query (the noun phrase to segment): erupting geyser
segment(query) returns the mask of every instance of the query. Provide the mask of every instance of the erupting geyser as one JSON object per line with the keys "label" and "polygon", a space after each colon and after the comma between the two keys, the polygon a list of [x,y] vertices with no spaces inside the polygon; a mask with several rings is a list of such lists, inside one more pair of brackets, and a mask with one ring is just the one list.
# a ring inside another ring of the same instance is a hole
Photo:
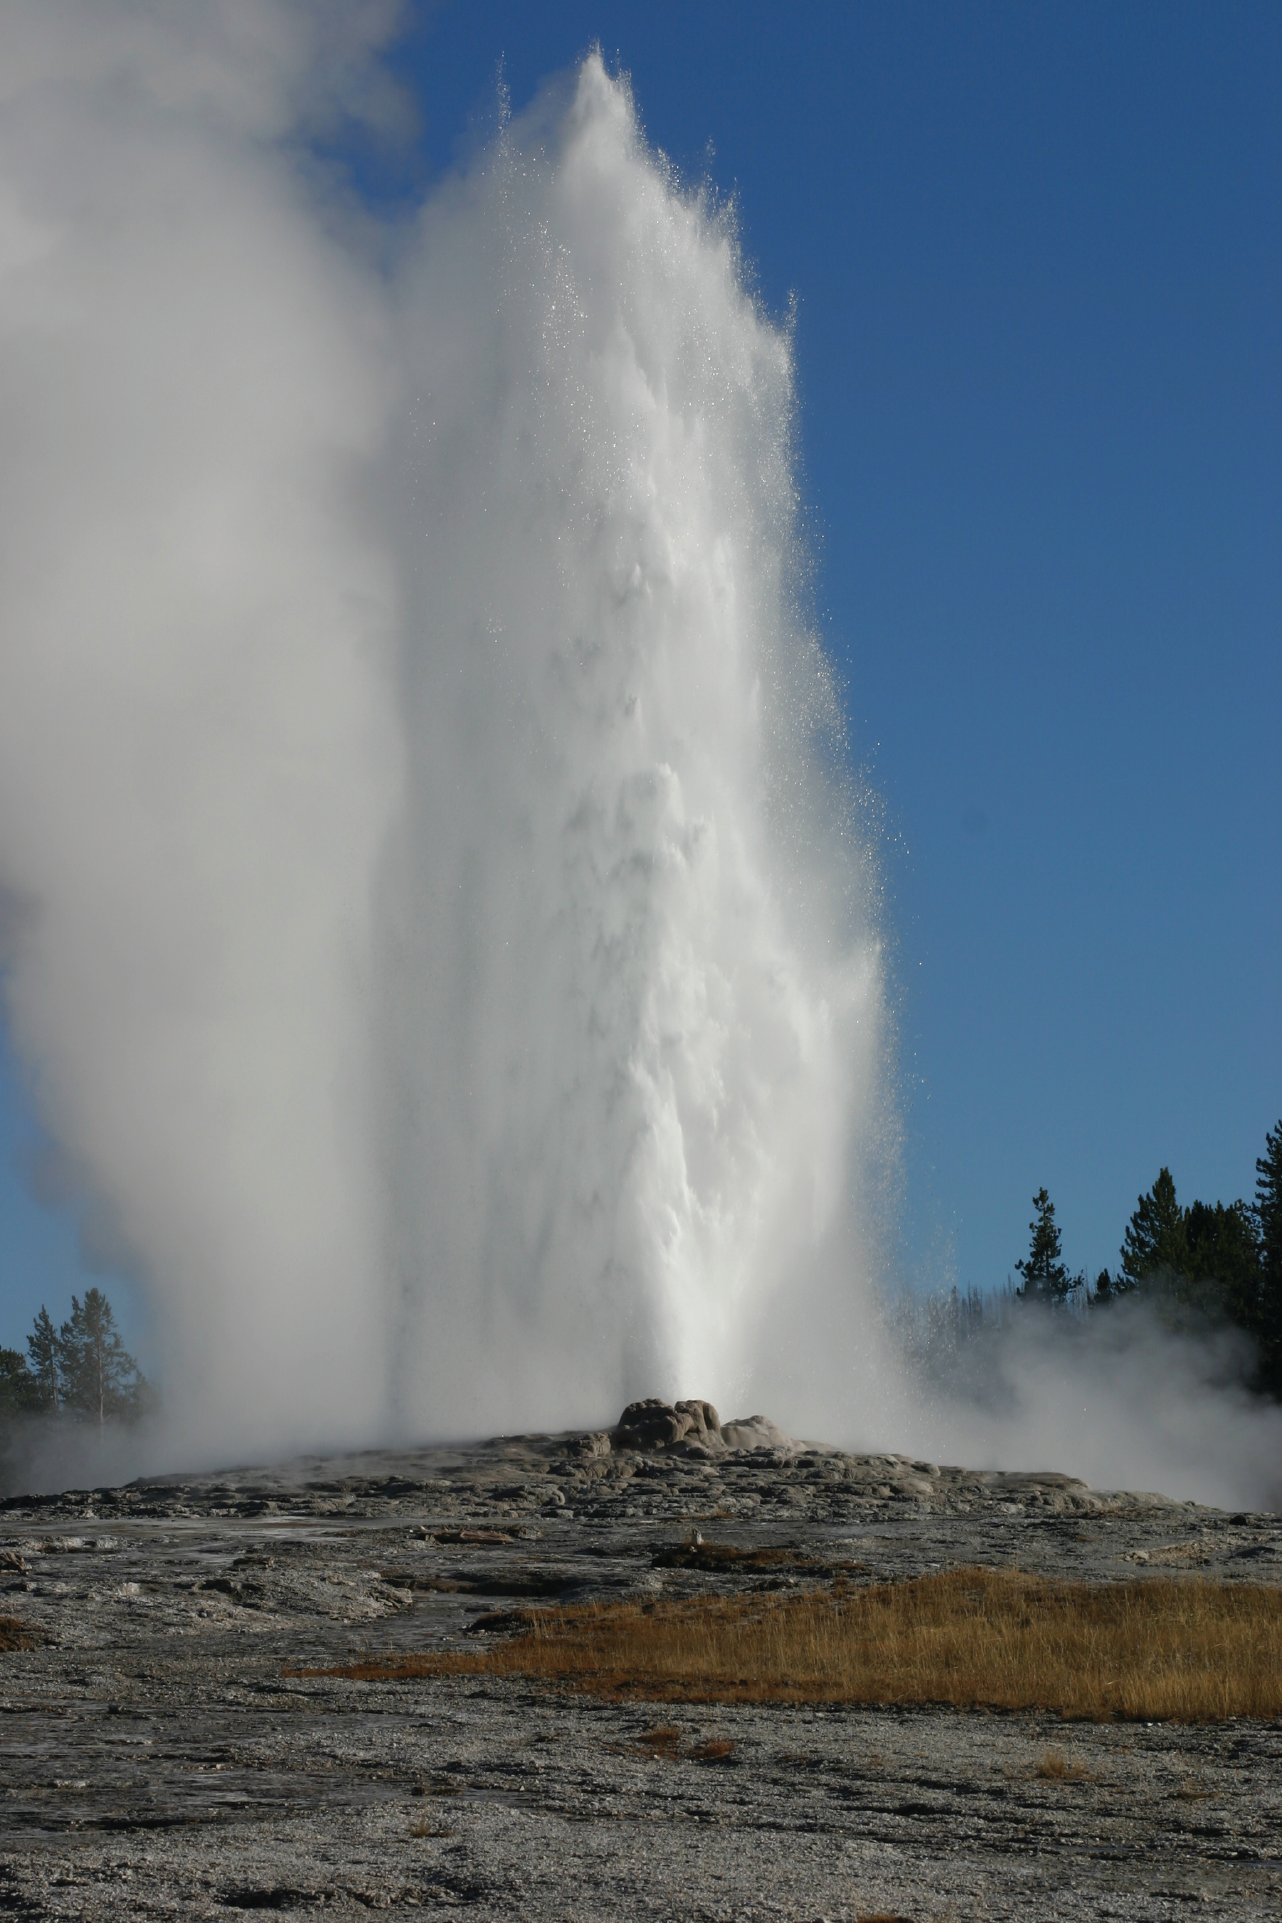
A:
{"label": "erupting geyser", "polygon": [[739,1391],[767,1299],[811,1263],[845,1196],[853,1129],[874,1069],[879,1014],[876,951],[862,931],[837,797],[819,770],[839,727],[826,661],[798,617],[790,343],[748,297],[728,225],[676,189],[641,142],[628,94],[589,59],[570,98],[502,135],[480,169],[431,208],[400,291],[397,335],[407,394],[397,438],[403,796],[380,880],[381,1146],[390,1177],[393,1269],[412,1308],[411,1372],[458,1345],[542,1420],[554,1418],[567,1380],[590,1383],[606,1404],[647,1389]]}
{"label": "erupting geyser", "polygon": [[863,1277],[856,1171],[876,1159],[883,1014],[871,871],[842,781],[841,721],[826,661],[807,624],[793,461],[791,343],[748,292],[730,220],[676,183],[642,139],[628,91],[593,57],[434,197],[385,269],[342,241],[287,152],[309,54],[303,34],[250,76],[212,22],[199,64],[160,25],[130,49],[130,113],[118,114],[115,66],[77,51],[78,13],[24,14],[24,76],[0,109],[1,255],[0,878],[8,904],[8,1013],[49,1129],[115,1254],[147,1282],[166,1346],[166,1397],[212,1446],[410,1428],[437,1432],[600,1419],[634,1396],[705,1394],[797,1419],[789,1372],[849,1379]]}

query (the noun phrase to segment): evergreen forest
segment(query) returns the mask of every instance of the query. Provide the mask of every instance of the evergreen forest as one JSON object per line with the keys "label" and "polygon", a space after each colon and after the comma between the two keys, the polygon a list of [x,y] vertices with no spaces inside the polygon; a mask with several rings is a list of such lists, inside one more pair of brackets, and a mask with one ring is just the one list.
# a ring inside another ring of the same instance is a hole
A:
{"label": "evergreen forest", "polygon": [[1034,1195],[1028,1249],[1013,1265],[1018,1280],[988,1292],[971,1288],[903,1307],[897,1317],[908,1347],[932,1372],[947,1373],[962,1352],[1035,1310],[1078,1323],[1110,1312],[1128,1299],[1149,1304],[1164,1325],[1190,1333],[1229,1326],[1247,1337],[1248,1385],[1258,1393],[1280,1400],[1280,1326],[1283,1315],[1280,1276],[1280,1124],[1266,1134],[1265,1153],[1256,1160],[1256,1179],[1251,1200],[1180,1203],[1171,1171],[1164,1165],[1124,1226],[1117,1268],[1101,1270],[1093,1280],[1066,1263],[1054,1204],[1045,1186]]}
{"label": "evergreen forest", "polygon": [[101,1429],[109,1422],[135,1420],[155,1406],[155,1394],[122,1342],[108,1297],[97,1287],[89,1287],[82,1301],[73,1294],[70,1317],[57,1326],[42,1304],[27,1342],[27,1353],[0,1347],[0,1423],[10,1424],[23,1419],[85,1424]]}

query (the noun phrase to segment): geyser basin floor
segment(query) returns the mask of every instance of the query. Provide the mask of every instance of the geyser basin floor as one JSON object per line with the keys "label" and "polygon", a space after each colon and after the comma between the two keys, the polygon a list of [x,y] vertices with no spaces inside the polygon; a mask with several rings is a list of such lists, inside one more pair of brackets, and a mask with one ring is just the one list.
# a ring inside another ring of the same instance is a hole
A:
{"label": "geyser basin floor", "polygon": [[7,1505],[0,1531],[8,1556],[0,1607],[52,1640],[0,1656],[4,1743],[0,1912],[30,1917],[221,1916],[262,1907],[341,1918],[379,1909],[464,1909],[477,1918],[932,1916],[1086,1917],[1277,1916],[1279,1888],[1277,1730],[1265,1723],[1068,1725],[1050,1716],[798,1707],[612,1705],[490,1677],[375,1685],[286,1678],[285,1668],[392,1650],[455,1645],[478,1614],[513,1601],[722,1592],[808,1576],[763,1574],[763,1557],[699,1567],[671,1552],[691,1531],[748,1549],[794,1545],[798,1562],[860,1561],[871,1580],[977,1563],[1143,1582],[1151,1572],[1277,1581],[1279,1522],[1133,1496],[1104,1497],[1064,1478],[984,1476],[823,1452],[730,1453],[715,1460],[612,1452],[587,1438],[530,1438],[467,1449],[402,1452]]}

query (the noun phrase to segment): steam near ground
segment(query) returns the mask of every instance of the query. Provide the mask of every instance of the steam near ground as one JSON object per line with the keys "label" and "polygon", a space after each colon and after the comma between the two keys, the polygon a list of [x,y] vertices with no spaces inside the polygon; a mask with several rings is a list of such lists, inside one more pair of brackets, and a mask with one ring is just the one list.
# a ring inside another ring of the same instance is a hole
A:
{"label": "steam near ground", "polygon": [[0,868],[7,1022],[98,1255],[146,1287],[162,1347],[166,1426],[128,1445],[158,1467],[319,1444],[606,1421],[634,1394],[701,1395],[837,1441],[1083,1470],[1096,1479],[1248,1501],[1277,1469],[1277,1420],[1249,1412],[1160,1336],[1052,1385],[1035,1342],[1002,1408],[916,1387],[878,1308],[897,1136],[876,874],[829,666],[809,627],[795,464],[791,336],[752,298],[726,211],[676,182],[642,136],[628,88],[589,56],[412,214],[378,222],[316,154],[356,119],[395,140],[405,107],[378,65],[393,8],[235,0],[207,9],[16,0],[0,25]]}
{"label": "steam near ground", "polygon": [[954,1462],[1031,1469],[1058,1467],[1099,1487],[1141,1489],[1231,1509],[1280,1509],[1279,1407],[1244,1387],[1254,1370],[1252,1347],[1238,1329],[1191,1321],[1184,1329],[1170,1326],[1156,1302],[1135,1295],[1080,1317],[1034,1307],[1023,1308],[1007,1323],[957,1347],[931,1345],[918,1356],[906,1430],[923,1454]]}

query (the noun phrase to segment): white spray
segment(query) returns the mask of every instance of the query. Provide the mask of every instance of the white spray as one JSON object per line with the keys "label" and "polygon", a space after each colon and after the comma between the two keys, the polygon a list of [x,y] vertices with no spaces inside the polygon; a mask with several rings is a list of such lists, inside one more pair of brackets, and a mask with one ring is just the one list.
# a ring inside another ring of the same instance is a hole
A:
{"label": "white spray", "polygon": [[770,1317],[836,1291],[855,1331],[868,1268],[853,1230],[853,1181],[880,1123],[881,979],[864,863],[840,785],[840,720],[828,669],[801,612],[790,341],[747,293],[730,221],[675,185],[640,137],[630,97],[594,57],[431,203],[382,276],[305,185],[282,143],[323,34],[349,33],[349,74],[383,27],[378,16],[228,8],[188,47],[168,14],[127,12],[87,55],[81,7],[18,13],[16,83],[0,120],[6,195],[0,588],[7,692],[0,718],[0,877],[7,899],[7,1009],[48,1127],[152,1295],[166,1348],[165,1392],[201,1446],[603,1418],[640,1392],[746,1396],[773,1383],[801,1416],[812,1343],[795,1327],[782,1373],[762,1374]]}
{"label": "white spray", "polygon": [[405,798],[382,878],[385,1152],[393,1183],[394,1266],[410,1303],[427,1303],[405,1361],[438,1398],[456,1378],[451,1352],[469,1356],[468,1396],[494,1382],[522,1421],[553,1421],[576,1383],[603,1413],[631,1393],[747,1393],[766,1304],[810,1267],[842,1210],[852,1152],[877,1080],[881,984],[840,795],[818,772],[839,728],[827,663],[799,618],[790,343],[747,296],[730,227],[674,187],[640,140],[629,96],[592,57],[570,92],[504,135],[475,174],[429,209],[400,293],[403,650],[398,707],[405,720]]}

